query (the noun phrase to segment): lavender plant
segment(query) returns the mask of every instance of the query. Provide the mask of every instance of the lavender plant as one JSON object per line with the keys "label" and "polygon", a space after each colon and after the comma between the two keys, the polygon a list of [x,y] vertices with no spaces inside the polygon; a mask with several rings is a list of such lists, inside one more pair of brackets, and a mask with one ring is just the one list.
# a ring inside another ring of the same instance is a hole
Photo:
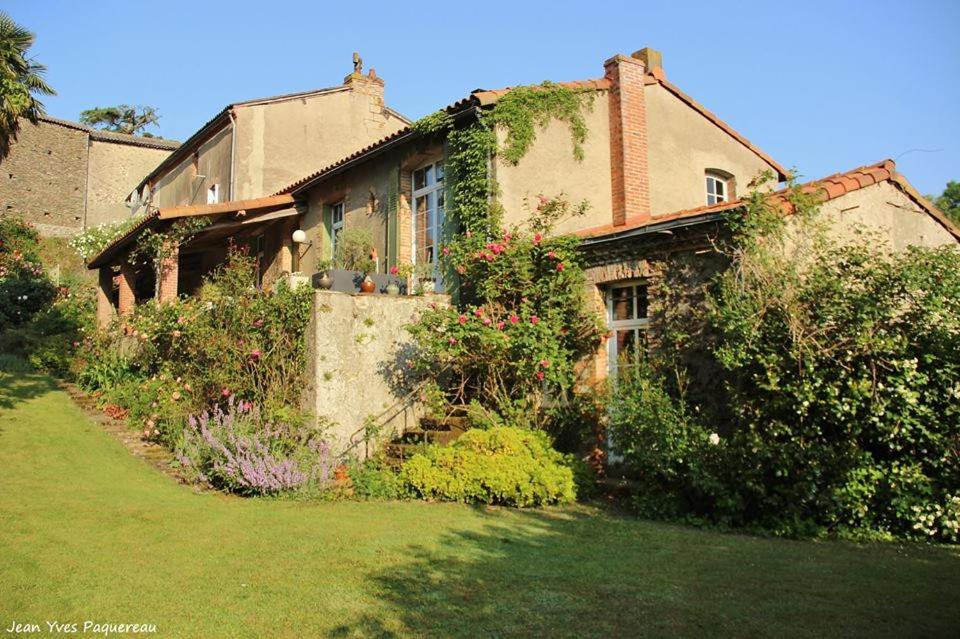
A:
{"label": "lavender plant", "polygon": [[186,474],[193,479],[233,492],[246,495],[268,495],[299,489],[309,484],[326,484],[330,478],[331,459],[329,445],[323,438],[320,430],[303,425],[275,424],[263,421],[258,408],[247,402],[235,402],[231,397],[225,410],[219,406],[190,418],[177,451],[177,457]]}

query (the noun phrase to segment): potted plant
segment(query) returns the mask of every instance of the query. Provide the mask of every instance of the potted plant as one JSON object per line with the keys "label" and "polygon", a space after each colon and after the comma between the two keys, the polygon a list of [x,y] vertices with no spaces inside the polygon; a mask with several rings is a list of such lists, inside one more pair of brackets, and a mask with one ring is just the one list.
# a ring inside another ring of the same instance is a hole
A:
{"label": "potted plant", "polygon": [[[401,278],[406,281],[409,289],[409,279],[413,271],[413,265],[408,263],[400,263],[402,264],[390,266],[389,273],[393,276]],[[390,295],[399,295],[400,291],[399,285],[395,280],[391,280],[386,288],[386,292]]]}
{"label": "potted plant", "polygon": [[354,272],[360,275],[359,287],[361,292],[368,293],[373,292],[376,286],[370,275],[376,273],[378,267],[372,256],[376,254],[371,234],[367,229],[359,228],[351,228],[344,230],[338,238],[334,260],[339,268]]}
{"label": "potted plant", "polygon": [[317,271],[313,278],[313,287],[325,290],[329,290],[332,286],[333,281],[329,272],[332,267],[332,260],[327,259],[317,260],[316,269]]}

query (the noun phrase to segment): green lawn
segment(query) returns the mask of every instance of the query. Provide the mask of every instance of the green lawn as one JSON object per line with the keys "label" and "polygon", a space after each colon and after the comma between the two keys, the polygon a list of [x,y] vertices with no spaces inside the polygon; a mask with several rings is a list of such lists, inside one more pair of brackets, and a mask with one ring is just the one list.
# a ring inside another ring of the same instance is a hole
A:
{"label": "green lawn", "polygon": [[0,637],[13,621],[44,625],[46,620],[157,624],[157,637],[564,636],[956,636],[960,627],[960,553],[950,548],[798,542],[714,533],[617,517],[587,507],[533,512],[421,503],[304,503],[240,499],[192,492],[138,460],[102,431],[42,376],[0,377]]}

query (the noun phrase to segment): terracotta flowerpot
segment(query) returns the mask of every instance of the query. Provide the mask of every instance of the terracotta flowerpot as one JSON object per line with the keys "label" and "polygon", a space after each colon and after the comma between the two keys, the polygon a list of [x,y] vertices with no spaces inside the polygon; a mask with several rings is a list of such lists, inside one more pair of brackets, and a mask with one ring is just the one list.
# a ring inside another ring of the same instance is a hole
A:
{"label": "terracotta flowerpot", "polygon": [[373,293],[376,287],[375,282],[367,274],[362,281],[360,287],[361,292],[366,294]]}

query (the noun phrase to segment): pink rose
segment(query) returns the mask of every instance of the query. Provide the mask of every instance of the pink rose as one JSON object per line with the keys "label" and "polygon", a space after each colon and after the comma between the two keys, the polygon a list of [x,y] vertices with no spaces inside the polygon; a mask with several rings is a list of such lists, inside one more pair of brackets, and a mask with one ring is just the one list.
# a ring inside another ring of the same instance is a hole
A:
{"label": "pink rose", "polygon": [[484,318],[483,320],[483,324],[486,326],[488,326],[491,324],[491,320],[488,318]]}
{"label": "pink rose", "polygon": [[448,343],[451,345],[456,345],[457,343],[457,339],[452,337],[451,336],[448,340]]}
{"label": "pink rose", "polygon": [[541,381],[543,380],[545,376],[543,372],[542,371],[538,371],[536,374],[536,378]]}
{"label": "pink rose", "polygon": [[222,397],[228,397],[232,394],[228,388],[224,387],[221,392]]}
{"label": "pink rose", "polygon": [[505,323],[503,321],[499,321],[497,324],[497,328],[502,331],[505,327]]}
{"label": "pink rose", "polygon": [[399,271],[398,267],[394,265],[390,267],[389,271],[391,275],[397,275]]}
{"label": "pink rose", "polygon": [[535,316],[531,316],[530,321],[531,323],[535,325],[539,323],[539,321],[540,321],[538,317],[534,315]]}
{"label": "pink rose", "polygon": [[547,360],[541,360],[539,364],[541,367],[546,368],[550,367],[550,362]]}
{"label": "pink rose", "polygon": [[483,308],[481,307],[477,307],[479,308],[475,309],[474,313],[477,317],[481,317],[483,314]]}
{"label": "pink rose", "polygon": [[509,319],[509,321],[513,324],[515,324],[519,322],[520,318],[516,315],[511,315]]}
{"label": "pink rose", "polygon": [[556,269],[558,272],[564,270],[564,265],[562,262],[557,264]]}
{"label": "pink rose", "polygon": [[459,314],[458,320],[459,324],[463,325],[467,323],[467,319],[466,315],[461,314],[460,316]]}

